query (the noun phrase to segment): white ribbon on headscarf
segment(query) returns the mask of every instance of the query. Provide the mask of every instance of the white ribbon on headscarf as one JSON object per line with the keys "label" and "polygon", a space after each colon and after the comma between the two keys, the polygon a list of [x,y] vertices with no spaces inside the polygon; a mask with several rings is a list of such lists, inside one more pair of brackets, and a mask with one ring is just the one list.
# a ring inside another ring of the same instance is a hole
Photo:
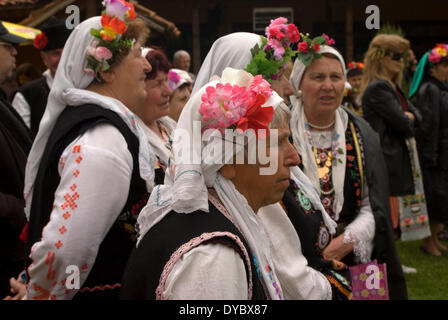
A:
{"label": "white ribbon on headscarf", "polygon": [[[208,86],[216,86],[218,82],[236,84],[248,87],[253,77],[244,71],[227,68],[223,73],[221,80],[211,82],[192,95],[179,119],[173,144],[173,151],[176,164],[174,175],[171,170],[167,171],[168,177],[164,182],[173,181],[173,185],[162,185],[156,186],[150,197],[147,204],[138,217],[138,222],[140,229],[139,241],[150,228],[158,222],[172,210],[181,213],[190,213],[197,210],[209,212],[207,187],[214,187],[221,201],[232,217],[233,221],[242,233],[247,241],[260,266],[260,271],[272,299],[282,299],[282,293],[280,284],[276,277],[273,262],[271,257],[269,241],[262,223],[247,202],[246,198],[238,192],[232,182],[220,175],[219,170],[225,163],[232,160],[235,155],[244,150],[244,145],[236,144],[235,154],[224,154],[224,158],[219,154],[215,154],[210,151],[215,149],[215,145],[222,146],[222,136],[211,134],[201,142],[201,137],[194,137],[194,125],[200,125],[201,116],[198,110],[202,102],[201,98]],[[274,91],[273,94],[263,106],[272,106],[276,108],[283,100]],[[270,266],[271,271],[267,270],[266,266]],[[184,158],[185,153],[191,156]],[[192,161],[199,160],[199,164]]]}
{"label": "white ribbon on headscarf", "polygon": [[[292,108],[290,126],[293,138],[294,145],[301,157],[304,168],[304,172],[311,181],[316,190],[320,193],[320,184],[318,176],[318,171],[312,147],[309,143],[307,130],[305,124],[307,121],[304,111],[302,96],[300,89],[301,81],[306,70],[306,66],[298,59],[296,58],[290,78],[291,83],[295,92],[291,99]],[[346,150],[345,133],[348,123],[348,116],[341,106],[335,111],[335,125],[334,129],[338,135],[337,142],[343,151],[343,156],[339,158],[343,163],[334,162],[332,170],[334,188],[335,190],[335,199],[333,204],[333,208],[335,215],[335,220],[337,221],[343,206],[344,199],[343,195],[346,163]],[[325,45],[320,48],[319,54],[328,53],[337,57],[341,64],[344,77],[346,73],[345,63],[343,58],[338,51],[331,47]]]}
{"label": "white ribbon on headscarf", "polygon": [[94,17],[84,21],[73,30],[65,45],[57,70],[53,84],[50,92],[46,109],[40,124],[38,132],[29,155],[26,167],[24,196],[26,201],[26,214],[29,219],[34,183],[45,147],[58,117],[67,105],[76,106],[88,103],[92,103],[115,112],[120,116],[139,140],[139,167],[141,177],[145,180],[148,193],[152,190],[154,183],[154,170],[156,159],[144,132],[136,123],[136,116],[124,105],[120,101],[113,98],[100,95],[84,89],[93,81],[94,77],[82,71],[87,67],[86,48],[95,39],[90,33],[91,28],[101,29],[101,17]]}

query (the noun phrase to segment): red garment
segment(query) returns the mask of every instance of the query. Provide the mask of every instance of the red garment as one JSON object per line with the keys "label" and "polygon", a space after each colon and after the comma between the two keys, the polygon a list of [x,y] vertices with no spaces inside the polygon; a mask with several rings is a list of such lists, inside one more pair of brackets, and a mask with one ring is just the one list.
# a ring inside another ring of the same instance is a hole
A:
{"label": "red garment", "polygon": [[405,98],[402,94],[398,88],[395,88],[395,90],[399,97],[401,101],[402,106],[404,111],[407,112],[408,110],[408,106],[407,102]]}

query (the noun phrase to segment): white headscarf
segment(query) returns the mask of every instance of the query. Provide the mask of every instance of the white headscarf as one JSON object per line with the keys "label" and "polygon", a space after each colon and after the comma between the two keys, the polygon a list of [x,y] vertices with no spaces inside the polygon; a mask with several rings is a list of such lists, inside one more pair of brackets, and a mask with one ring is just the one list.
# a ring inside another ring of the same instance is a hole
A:
{"label": "white headscarf", "polygon": [[188,83],[192,85],[193,81],[188,72],[185,71],[180,69],[173,68],[169,70],[169,72],[173,72],[177,74],[179,76],[179,80],[177,83],[173,81],[169,78],[168,80],[170,85],[170,88],[174,91],[180,87],[184,84]]}
{"label": "white headscarf", "polygon": [[[295,147],[301,156],[302,162],[304,166],[304,172],[311,181],[316,190],[320,193],[320,185],[315,157],[308,139],[308,133],[306,127],[307,120],[304,111],[302,96],[300,89],[301,81],[306,70],[306,66],[298,59],[296,59],[290,78],[295,94],[291,96],[292,112],[290,126]],[[346,150],[345,133],[348,122],[348,116],[341,106],[336,110],[335,117],[335,129],[337,138],[338,148],[342,148],[343,156],[339,157],[342,163],[335,162],[333,166],[333,181],[335,192],[335,199],[333,205],[336,221],[338,220],[340,212],[342,209],[344,200],[343,196],[346,162]],[[345,61],[338,51],[330,46],[322,45],[318,53],[328,53],[337,57],[341,64],[344,77],[346,74]]]}
{"label": "white headscarf", "polygon": [[213,75],[220,76],[226,67],[230,67],[237,69],[245,69],[252,59],[251,49],[257,44],[261,45],[261,39],[260,35],[244,32],[237,32],[222,37],[216,40],[213,44],[203,63],[199,72],[196,78],[192,93],[193,94],[209,82]]}
{"label": "white headscarf", "polygon": [[95,39],[90,33],[91,28],[101,29],[101,17],[94,17],[84,21],[73,30],[65,45],[55,76],[54,82],[50,92],[46,109],[40,124],[39,130],[29,155],[26,168],[24,193],[26,202],[26,216],[29,217],[35,179],[46,144],[58,117],[67,105],[76,106],[91,103],[116,112],[124,121],[139,140],[139,163],[140,175],[146,182],[148,193],[153,189],[154,179],[155,156],[142,129],[136,123],[136,116],[124,105],[119,101],[113,98],[100,95],[91,91],[83,90],[93,81],[94,76],[86,74],[83,70],[87,67],[86,48]]}

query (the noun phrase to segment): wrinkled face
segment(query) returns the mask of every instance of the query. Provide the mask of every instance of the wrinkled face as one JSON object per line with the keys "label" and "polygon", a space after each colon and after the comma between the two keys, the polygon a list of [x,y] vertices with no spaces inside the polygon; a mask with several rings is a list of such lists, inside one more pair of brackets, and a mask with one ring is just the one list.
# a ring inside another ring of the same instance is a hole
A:
{"label": "wrinkled face", "polygon": [[271,88],[275,91],[276,91],[278,95],[282,97],[286,104],[288,102],[287,97],[291,95],[293,95],[294,91],[292,86],[285,74],[282,74],[279,78],[278,80],[273,80],[271,84]]}
{"label": "wrinkled face", "polygon": [[276,156],[278,163],[278,169],[273,175],[260,175],[260,168],[269,166],[267,165],[255,164],[235,164],[235,177],[232,181],[236,187],[247,199],[249,204],[256,203],[261,207],[278,202],[282,199],[285,191],[289,187],[290,167],[298,165],[300,161],[298,154],[288,138],[290,134],[289,125],[284,124],[278,128],[278,144],[271,145],[269,137],[267,139],[267,149],[270,156]]}
{"label": "wrinkled face", "polygon": [[157,73],[155,78],[150,80],[146,80],[145,84],[147,95],[146,101],[140,112],[139,116],[145,124],[149,125],[154,121],[160,118],[169,114],[170,108],[170,98],[173,92],[169,86],[167,73],[159,70]]}
{"label": "wrinkled face", "polygon": [[169,116],[174,120],[177,122],[182,111],[190,96],[190,91],[188,85],[183,85],[174,91],[171,97],[169,107]]}
{"label": "wrinkled face", "polygon": [[431,70],[431,74],[437,79],[442,82],[447,82],[448,80],[448,62],[442,62],[437,64],[430,69]]}
{"label": "wrinkled face", "polygon": [[303,76],[300,86],[304,107],[306,114],[313,114],[318,115],[324,113],[333,113],[339,106],[342,102],[345,84],[345,80],[342,67],[338,59],[323,56],[322,58],[314,59],[310,66],[308,67]]}
{"label": "wrinkled face", "polygon": [[182,70],[189,71],[190,67],[191,60],[190,56],[184,54],[180,56],[176,62],[176,63],[175,67]]}
{"label": "wrinkled face", "polygon": [[361,87],[362,81],[362,75],[358,75],[350,77],[347,79],[350,84],[354,90],[355,88],[358,93]]}
{"label": "wrinkled face", "polygon": [[50,71],[52,76],[54,77],[56,72],[57,67],[59,63],[62,53],[62,47],[61,49],[57,49],[45,51],[41,51],[41,57],[44,64]]}
{"label": "wrinkled face", "polygon": [[0,84],[7,80],[12,74],[16,66],[16,61],[15,56],[17,55],[17,51],[13,45],[8,43],[2,42],[0,42]]}
{"label": "wrinkled face", "polygon": [[120,64],[113,66],[110,72],[112,72],[114,77],[112,85],[117,99],[118,99],[134,112],[136,112],[137,108],[145,102],[147,95],[145,84],[146,74],[151,71],[151,66],[145,58],[141,54],[141,46],[137,42],[130,51],[127,56],[124,57]]}

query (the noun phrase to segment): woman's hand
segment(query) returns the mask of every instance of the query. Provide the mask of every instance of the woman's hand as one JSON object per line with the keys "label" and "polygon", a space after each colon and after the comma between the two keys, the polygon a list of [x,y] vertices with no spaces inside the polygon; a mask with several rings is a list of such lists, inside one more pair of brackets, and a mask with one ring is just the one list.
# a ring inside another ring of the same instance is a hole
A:
{"label": "woman's hand", "polygon": [[328,246],[324,249],[323,254],[324,259],[329,260],[336,260],[340,261],[349,253],[354,250],[353,249],[354,244],[353,242],[347,243],[343,243],[344,234],[342,234],[332,240]]}
{"label": "woman's hand", "polygon": [[409,112],[405,112],[405,114],[414,124],[415,120],[415,117],[413,113]]}
{"label": "woman's hand", "polygon": [[5,297],[4,300],[20,300],[24,297],[26,296],[27,290],[26,284],[21,281],[21,280],[13,278],[11,278],[10,281],[11,290],[10,290],[13,295]]}

